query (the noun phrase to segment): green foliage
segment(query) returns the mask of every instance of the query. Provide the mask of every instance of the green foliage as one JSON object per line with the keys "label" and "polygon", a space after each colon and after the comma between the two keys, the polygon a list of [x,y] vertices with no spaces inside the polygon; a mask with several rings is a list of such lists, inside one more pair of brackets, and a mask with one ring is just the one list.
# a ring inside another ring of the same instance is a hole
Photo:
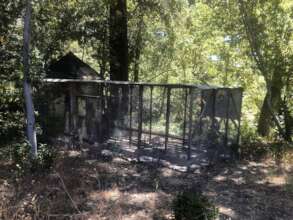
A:
{"label": "green foliage", "polygon": [[25,140],[25,142],[14,144],[12,147],[12,157],[17,173],[22,174],[29,172],[34,173],[42,173],[47,171],[51,169],[57,156],[57,151],[52,148],[51,146],[44,144],[39,144],[38,149],[38,154],[36,158],[33,158],[31,154],[31,146]]}
{"label": "green foliage", "polygon": [[245,120],[244,120],[241,127],[241,143],[244,145],[255,142],[261,141],[260,137],[257,135],[256,130],[256,126],[251,123],[249,123]]}
{"label": "green foliage", "polygon": [[14,142],[23,137],[23,133],[24,121],[22,110],[22,100],[21,102],[20,94],[14,91],[10,91],[8,92],[4,90],[3,89],[0,98],[0,128],[1,126],[0,133],[0,147],[2,147],[12,142]]}
{"label": "green foliage", "polygon": [[196,192],[185,191],[177,195],[173,202],[172,206],[175,218],[175,220],[214,220],[217,218],[218,214],[218,210],[206,197],[201,194]]}

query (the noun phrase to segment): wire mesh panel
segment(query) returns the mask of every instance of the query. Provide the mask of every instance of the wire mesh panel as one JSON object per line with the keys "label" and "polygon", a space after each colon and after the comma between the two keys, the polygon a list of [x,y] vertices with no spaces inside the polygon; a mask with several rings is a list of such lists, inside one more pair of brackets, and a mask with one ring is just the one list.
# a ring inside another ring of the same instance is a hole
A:
{"label": "wire mesh panel", "polygon": [[64,93],[72,100],[64,104],[70,106],[63,109],[70,109],[69,117],[65,117],[67,129],[78,136],[79,141],[86,141],[90,143],[100,142],[98,143],[110,142],[115,144],[120,150],[134,153],[139,160],[143,157],[157,160],[165,158],[173,159],[177,157],[185,160],[192,160],[199,157],[199,150],[210,160],[221,157],[231,157],[235,152],[233,146],[239,144],[242,94],[242,89],[216,88],[182,84],[155,84],[106,81],[80,81],[64,80],[65,86],[71,88]]}

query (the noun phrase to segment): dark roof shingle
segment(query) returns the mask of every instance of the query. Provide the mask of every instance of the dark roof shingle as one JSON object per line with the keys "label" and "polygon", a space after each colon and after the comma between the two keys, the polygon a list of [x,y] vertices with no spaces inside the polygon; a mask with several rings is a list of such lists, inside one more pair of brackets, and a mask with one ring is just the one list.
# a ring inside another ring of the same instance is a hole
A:
{"label": "dark roof shingle", "polygon": [[47,74],[47,78],[62,79],[100,79],[97,72],[94,69],[84,62],[71,52],[70,52],[64,56],[57,61],[51,64],[49,68],[49,72]]}

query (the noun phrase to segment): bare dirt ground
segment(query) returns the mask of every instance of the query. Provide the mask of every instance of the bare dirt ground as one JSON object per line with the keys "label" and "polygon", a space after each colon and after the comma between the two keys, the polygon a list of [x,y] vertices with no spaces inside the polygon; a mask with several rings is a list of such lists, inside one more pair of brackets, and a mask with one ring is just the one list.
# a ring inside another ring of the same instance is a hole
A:
{"label": "bare dirt ground", "polygon": [[171,203],[176,193],[189,188],[201,191],[210,198],[219,209],[220,213],[219,219],[260,220],[293,220],[293,170],[289,163],[281,162],[276,163],[274,159],[268,158],[257,161],[242,161],[235,163],[220,163],[212,167],[203,167],[196,172],[191,173],[181,172],[156,165],[131,162],[116,156],[112,159],[100,157],[96,153],[94,157],[80,151],[67,150],[61,152],[53,170],[49,175],[18,177],[11,173],[11,164],[2,162],[0,169],[0,219],[88,219],[97,220],[101,219],[118,220],[145,220],[149,219],[162,220],[172,219]]}

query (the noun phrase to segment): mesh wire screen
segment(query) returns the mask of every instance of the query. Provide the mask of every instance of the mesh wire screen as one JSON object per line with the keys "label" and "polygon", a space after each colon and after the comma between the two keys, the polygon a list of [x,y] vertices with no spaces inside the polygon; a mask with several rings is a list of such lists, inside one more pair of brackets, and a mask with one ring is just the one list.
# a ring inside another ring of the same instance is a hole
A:
{"label": "mesh wire screen", "polygon": [[212,157],[216,155],[231,155],[233,146],[239,143],[242,93],[242,89],[218,88],[203,88],[192,86],[121,83],[90,83],[80,82],[66,85],[71,88],[66,95],[71,101],[64,104],[71,106],[64,109],[66,131],[68,130],[81,141],[87,141],[91,143],[113,141],[126,148],[138,154],[142,151],[146,151],[150,154],[172,152],[178,156],[192,159],[194,151],[201,149]]}

